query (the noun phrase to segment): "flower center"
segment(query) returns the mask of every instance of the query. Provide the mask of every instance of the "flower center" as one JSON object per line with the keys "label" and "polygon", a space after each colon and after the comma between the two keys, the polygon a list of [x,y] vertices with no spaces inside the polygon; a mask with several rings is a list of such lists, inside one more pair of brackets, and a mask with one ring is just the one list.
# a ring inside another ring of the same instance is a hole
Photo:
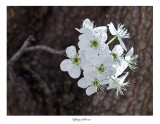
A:
{"label": "flower center", "polygon": [[73,58],[72,59],[73,64],[79,65],[80,60],[81,59],[77,57],[77,55]]}
{"label": "flower center", "polygon": [[98,68],[98,71],[103,72],[104,72],[105,69],[102,63]]}
{"label": "flower center", "polygon": [[94,79],[96,80],[92,81],[92,85],[94,86],[98,86],[99,82],[98,79]]}
{"label": "flower center", "polygon": [[95,41],[91,41],[91,46],[89,47],[93,47],[97,48],[98,46],[98,41],[94,40]]}
{"label": "flower center", "polygon": [[113,53],[112,54],[113,58],[116,59],[117,59],[117,54]]}

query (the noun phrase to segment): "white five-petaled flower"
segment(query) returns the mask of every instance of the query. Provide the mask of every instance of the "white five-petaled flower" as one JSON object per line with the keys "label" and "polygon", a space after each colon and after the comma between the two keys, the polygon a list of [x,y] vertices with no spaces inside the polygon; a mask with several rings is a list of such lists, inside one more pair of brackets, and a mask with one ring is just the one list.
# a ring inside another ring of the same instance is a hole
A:
{"label": "white five-petaled flower", "polygon": [[97,34],[95,33],[90,30],[89,30],[86,32],[88,33],[82,34],[79,36],[79,40],[78,45],[80,49],[89,49],[87,48],[91,49],[92,47],[96,52],[96,48],[97,50],[103,48],[104,48],[105,44],[104,42],[105,42],[107,38],[106,37],[104,34],[106,33],[101,33]]}
{"label": "white five-petaled flower", "polygon": [[85,76],[78,81],[78,86],[85,89],[86,87],[87,89],[86,90],[86,94],[89,96],[98,91],[98,89],[101,89],[103,92],[103,86],[104,86],[110,82],[110,79],[108,78],[103,80],[101,77],[100,79],[96,73],[87,73],[83,75]]}
{"label": "white five-petaled flower", "polygon": [[108,63],[107,61],[104,61],[108,58],[101,60],[103,59],[96,59],[96,57],[93,61],[95,62],[90,63],[90,65],[89,66],[85,68],[84,72],[92,72],[98,74],[99,77],[106,78],[109,76],[113,76],[116,72],[116,70],[114,66],[113,67],[112,63]]}
{"label": "white five-petaled flower", "polygon": [[137,67],[136,68],[138,55],[137,54],[133,55],[134,51],[133,47],[132,47],[125,56],[125,60],[128,64],[128,65],[130,68],[131,69],[134,71]]}
{"label": "white five-petaled flower", "polygon": [[62,71],[68,71],[69,75],[73,78],[75,79],[79,77],[81,73],[80,65],[81,61],[81,60],[78,55],[76,51],[76,50],[75,46],[69,46],[71,47],[67,47],[66,52],[68,58],[69,58],[71,59],[66,59],[61,62],[60,67]]}
{"label": "white five-petaled flower", "polygon": [[126,52],[127,50],[127,49],[123,41],[122,42],[122,38],[130,38],[129,33],[127,33],[127,29],[123,28],[125,26],[121,24],[118,24],[118,29],[116,30],[112,22],[109,23],[111,24],[108,24],[110,32],[112,35],[116,35],[117,36],[121,46],[122,46],[123,50],[124,48]]}
{"label": "white five-petaled flower", "polygon": [[88,33],[88,35],[82,34],[79,36],[79,40],[78,45],[81,51],[83,51],[83,52],[85,56],[85,58],[90,59],[90,60],[96,56],[100,55],[100,53],[104,52],[102,51],[107,51],[108,48],[109,50],[108,45],[105,44],[105,39],[104,41],[103,36],[100,35],[102,34],[96,34],[89,30]]}
{"label": "white five-petaled flower", "polygon": [[105,43],[104,43],[107,39],[107,27],[105,26],[98,27],[94,28],[93,25],[93,21],[92,23],[89,19],[85,19],[83,22],[83,25],[81,29],[77,29],[76,27],[77,32],[78,30],[81,34],[82,33],[79,37],[79,40],[78,45],[80,49],[87,50],[87,52],[90,51],[95,52],[93,51],[97,52],[99,50],[104,49],[105,45]]}
{"label": "white five-petaled flower", "polygon": [[121,95],[124,95],[122,90],[126,91],[128,89],[124,88],[130,85],[128,85],[129,83],[129,81],[124,83],[124,81],[128,75],[129,73],[128,71],[127,73],[119,78],[116,78],[114,82],[110,82],[109,84],[109,88],[108,86],[107,90],[113,89],[117,89],[116,94],[118,96],[119,91]]}

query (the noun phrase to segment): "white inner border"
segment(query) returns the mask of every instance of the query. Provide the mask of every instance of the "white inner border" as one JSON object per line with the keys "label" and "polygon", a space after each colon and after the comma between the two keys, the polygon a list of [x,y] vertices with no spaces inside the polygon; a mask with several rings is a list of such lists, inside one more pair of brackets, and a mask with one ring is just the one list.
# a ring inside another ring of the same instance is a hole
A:
{"label": "white inner border", "polygon": [[[47,123],[45,124],[70,123],[93,123],[91,124],[106,123],[119,124],[123,123],[136,124],[142,123],[149,124],[155,124],[160,123],[160,89],[159,91],[160,85],[159,79],[160,75],[160,57],[159,52],[160,54],[160,47],[159,49],[160,42],[159,38],[160,34],[159,30],[160,26],[160,1],[158,0],[103,0],[96,0],[98,1],[92,0],[0,0],[0,37],[1,35],[0,44],[0,78],[0,123],[3,124],[38,124],[36,123],[41,124]],[[7,85],[6,78],[6,54],[7,28],[6,30],[7,24],[7,19],[6,10],[7,6],[23,6],[21,5],[26,6],[80,6],[153,6],[153,38],[154,42],[153,49],[153,67],[154,73],[153,84],[153,116],[99,116],[7,116],[6,86]],[[76,117],[77,119],[88,118],[86,119],[91,119],[91,121],[74,122],[72,119]]]}

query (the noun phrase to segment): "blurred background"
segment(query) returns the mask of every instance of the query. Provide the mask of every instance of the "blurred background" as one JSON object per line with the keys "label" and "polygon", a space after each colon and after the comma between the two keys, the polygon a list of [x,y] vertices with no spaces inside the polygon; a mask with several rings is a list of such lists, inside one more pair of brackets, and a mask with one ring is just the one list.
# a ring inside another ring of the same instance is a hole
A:
{"label": "blurred background", "polygon": [[[102,26],[106,25],[112,21],[115,26],[119,23],[125,24],[125,28],[127,28],[131,37],[130,39],[124,39],[124,41],[128,50],[133,46],[135,50],[135,53],[139,55],[138,62],[138,68],[135,73],[131,69],[127,69],[130,73],[126,79],[131,81],[131,85],[127,89],[123,96],[116,96],[116,90],[111,90],[103,92],[99,92],[91,96],[87,96],[84,89],[79,88],[77,85],[77,80],[71,79],[67,72],[62,72],[59,66],[62,60],[67,58],[64,56],[54,55],[44,51],[36,51],[23,54],[21,58],[14,64],[13,68],[16,76],[16,80],[14,83],[10,81],[9,74],[9,69],[7,73],[7,114],[10,115],[153,115],[153,7],[112,7],[105,6],[103,7],[87,7],[83,6],[73,7],[72,6],[66,7],[11,7],[13,6],[7,7],[7,59],[8,61],[22,45],[25,40],[31,34],[37,40],[30,45],[46,45],[58,50],[65,50],[68,46],[73,45],[77,46],[79,33],[75,29],[75,27],[80,28],[84,19],[88,18],[93,21],[96,26]],[[119,43],[118,41],[114,41],[110,46],[111,50],[114,45]],[[113,37],[108,30],[109,40]]]}

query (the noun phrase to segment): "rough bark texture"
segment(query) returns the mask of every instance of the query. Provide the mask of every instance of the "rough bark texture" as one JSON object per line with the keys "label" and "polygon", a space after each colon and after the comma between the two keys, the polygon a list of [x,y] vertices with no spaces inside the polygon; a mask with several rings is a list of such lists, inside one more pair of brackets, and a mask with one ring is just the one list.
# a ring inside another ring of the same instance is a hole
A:
{"label": "rough bark texture", "polygon": [[[131,38],[129,39],[124,39],[127,48],[129,49],[133,46],[135,49],[135,53],[139,54],[138,63],[138,69],[134,72],[128,69],[130,73],[127,79],[131,81],[131,85],[126,92],[124,96],[116,96],[116,91],[112,90],[100,92],[89,97],[86,95],[85,90],[78,87],[77,84],[78,79],[76,80],[71,79],[67,73],[61,71],[59,66],[62,60],[67,57],[63,56],[53,55],[44,51],[36,51],[24,54],[14,65],[14,69],[16,77],[16,82],[12,83],[8,77],[7,84],[7,115],[152,115],[153,113],[153,7],[7,7],[7,59],[9,60],[14,53],[20,48],[26,38],[31,34],[35,37],[36,41],[31,45],[42,44],[47,45],[58,50],[62,50],[71,45],[77,46],[79,33],[74,29],[75,27],[80,28],[82,21],[86,18],[92,19],[97,26],[105,25],[112,21],[116,25],[121,22],[129,30]],[[116,40],[111,46],[118,43]],[[8,68],[8,76],[11,72]],[[108,33],[110,38],[111,35]]]}

